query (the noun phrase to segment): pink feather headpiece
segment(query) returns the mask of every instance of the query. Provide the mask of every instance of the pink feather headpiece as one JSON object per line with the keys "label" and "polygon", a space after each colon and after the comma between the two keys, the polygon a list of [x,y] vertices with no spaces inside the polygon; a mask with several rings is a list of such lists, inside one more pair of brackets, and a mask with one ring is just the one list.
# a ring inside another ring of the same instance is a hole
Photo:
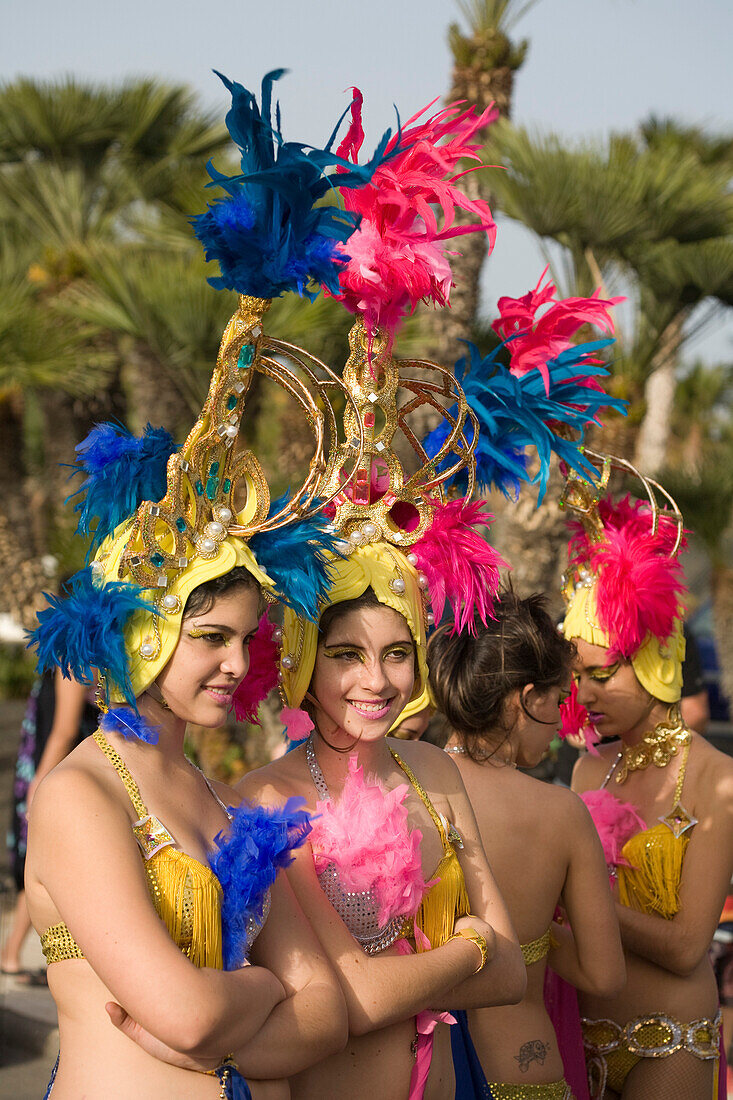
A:
{"label": "pink feather headpiece", "polygon": [[665,643],[670,638],[682,613],[682,600],[686,590],[682,567],[674,550],[678,537],[678,523],[664,514],[657,515],[657,531],[653,529],[653,511],[648,503],[627,496],[615,505],[607,498],[598,502],[598,513],[603,529],[602,538],[593,538],[583,522],[571,522],[570,571],[582,581],[583,573],[594,580],[595,611],[598,624],[609,638],[609,658],[631,659],[650,635]]}
{"label": "pink feather headpiece", "polygon": [[[446,243],[454,237],[483,230],[488,236],[487,255],[493,247],[497,230],[487,202],[468,198],[457,184],[466,171],[456,172],[459,162],[468,159],[479,162],[482,145],[471,140],[499,116],[493,104],[480,114],[474,107],[463,111],[457,102],[418,123],[434,101],[411,118],[387,145],[385,162],[376,170],[369,185],[343,192],[345,209],[360,215],[361,223],[343,250],[350,258],[340,277],[341,292],[339,298],[350,312],[363,315],[369,334],[381,327],[392,335],[401,321],[422,299],[443,307],[449,303],[452,278]],[[354,88],[351,126],[338,151],[339,155],[356,163],[364,136],[361,120],[362,94]],[[455,224],[457,207],[477,218],[474,224]]]}

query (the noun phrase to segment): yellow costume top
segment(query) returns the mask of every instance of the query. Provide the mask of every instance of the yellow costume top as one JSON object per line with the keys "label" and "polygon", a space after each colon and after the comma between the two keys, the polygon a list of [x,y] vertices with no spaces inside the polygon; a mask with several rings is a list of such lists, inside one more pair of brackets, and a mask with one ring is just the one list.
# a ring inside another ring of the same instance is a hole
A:
{"label": "yellow costume top", "polygon": [[[222,969],[221,885],[209,867],[175,847],[175,840],[162,823],[148,812],[136,784],[118,753],[112,747],[98,730],[93,736],[96,742],[118,772],[138,816],[133,832],[140,848],[150,895],[156,911],[165,924],[174,942],[195,966]],[[59,960],[85,958],[64,922],[48,927],[41,937],[41,945],[48,965]]]}
{"label": "yellow costume top", "polygon": [[617,869],[619,898],[622,904],[635,910],[671,919],[679,910],[679,888],[684,857],[690,837],[690,831],[697,822],[682,806],[681,798],[690,744],[684,746],[672,809],[659,823],[632,836],[623,847],[622,854],[629,866],[619,865]]}

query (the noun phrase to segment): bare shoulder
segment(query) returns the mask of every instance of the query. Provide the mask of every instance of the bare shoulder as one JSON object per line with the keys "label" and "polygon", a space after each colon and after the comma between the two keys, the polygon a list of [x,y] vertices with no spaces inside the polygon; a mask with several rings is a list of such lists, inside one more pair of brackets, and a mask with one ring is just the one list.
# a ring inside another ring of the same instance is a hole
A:
{"label": "bare shoulder", "polygon": [[599,744],[595,753],[587,752],[581,754],[574,767],[572,778],[572,791],[579,793],[591,789],[598,789],[606,775],[619,753],[619,742],[614,742],[610,744]]}
{"label": "bare shoulder", "polygon": [[242,798],[241,793],[234,787],[221,781],[212,779],[211,777],[207,777],[208,782],[223,804],[228,807],[234,807],[238,806]]}
{"label": "bare shoulder", "polygon": [[700,791],[704,798],[709,792],[716,807],[722,811],[733,815],[733,758],[715,748],[710,742],[700,735],[693,733],[692,751],[690,755],[691,763],[695,761]]}
{"label": "bare shoulder", "polygon": [[235,790],[240,799],[263,805],[272,805],[294,796],[308,797],[312,792],[304,754],[304,748],[298,747],[280,758],[245,775],[236,785]]}
{"label": "bare shoulder", "polygon": [[456,791],[463,790],[464,786],[460,772],[455,763],[445,751],[427,742],[419,741],[405,741],[394,738],[388,738],[389,747],[404,761],[424,785],[435,786],[442,790],[447,796]]}

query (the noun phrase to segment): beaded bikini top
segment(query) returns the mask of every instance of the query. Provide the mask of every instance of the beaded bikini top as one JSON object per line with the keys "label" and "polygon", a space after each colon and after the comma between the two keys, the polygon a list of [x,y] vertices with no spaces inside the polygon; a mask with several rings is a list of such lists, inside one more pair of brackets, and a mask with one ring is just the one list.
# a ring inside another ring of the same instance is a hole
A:
{"label": "beaded bikini top", "polygon": [[[371,890],[351,891],[345,886],[335,865],[331,862],[317,874],[321,887],[336,911],[367,954],[376,954],[391,946],[400,938],[413,935],[413,922],[424,934],[432,947],[440,946],[451,935],[455,919],[470,912],[462,868],[454,847],[463,847],[460,835],[453,825],[445,821],[433,806],[427,793],[409,768],[394,751],[389,751],[426,807],[439,833],[443,847],[443,855],[431,879],[434,883],[422,900],[414,917],[395,917],[381,927],[378,918],[379,905]],[[305,746],[306,759],[316,791],[322,800],[333,801],[316,756],[312,734]],[[421,951],[421,944],[416,941],[416,950]]]}
{"label": "beaded bikini top", "polygon": [[[199,967],[222,968],[222,928],[221,915],[222,889],[219,881],[208,866],[175,847],[175,839],[159,819],[149,813],[136,784],[122,759],[98,729],[92,737],[118,773],[138,816],[132,828],[142,856],[148,888],[157,914],[162,919],[175,943],[190,960]],[[41,947],[48,963],[85,957],[63,921],[48,928],[41,936]],[[261,921],[250,920],[247,930],[248,948],[253,943],[268,914],[270,902],[268,891]],[[208,779],[204,776],[207,787],[231,821],[231,816]]]}

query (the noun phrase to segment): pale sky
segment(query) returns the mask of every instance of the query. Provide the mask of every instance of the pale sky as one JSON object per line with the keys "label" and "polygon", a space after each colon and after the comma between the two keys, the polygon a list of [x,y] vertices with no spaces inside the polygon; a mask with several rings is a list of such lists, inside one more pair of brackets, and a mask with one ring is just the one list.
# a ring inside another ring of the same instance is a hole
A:
{"label": "pale sky", "polygon": [[[367,139],[371,144],[394,119],[394,103],[403,119],[447,91],[451,63],[446,30],[460,12],[454,0],[265,0],[236,0],[212,5],[189,0],[0,0],[0,76],[7,81],[21,75],[47,79],[67,74],[103,82],[148,75],[193,85],[207,105],[227,105],[212,67],[256,90],[265,71],[279,66],[292,70],[278,85],[286,137],[321,143],[349,99],[344,90],[355,84],[364,92]],[[516,78],[513,115],[516,123],[569,136],[599,136],[630,128],[653,112],[719,130],[731,130],[733,93],[730,52],[733,41],[733,2],[724,0],[540,0],[513,32],[530,40],[529,56]],[[521,294],[536,282],[543,260],[527,232],[500,221],[497,244],[486,270],[485,297],[489,309],[500,294]],[[690,346],[688,356],[729,357],[733,348],[733,321]]]}

